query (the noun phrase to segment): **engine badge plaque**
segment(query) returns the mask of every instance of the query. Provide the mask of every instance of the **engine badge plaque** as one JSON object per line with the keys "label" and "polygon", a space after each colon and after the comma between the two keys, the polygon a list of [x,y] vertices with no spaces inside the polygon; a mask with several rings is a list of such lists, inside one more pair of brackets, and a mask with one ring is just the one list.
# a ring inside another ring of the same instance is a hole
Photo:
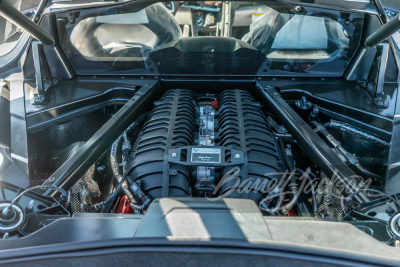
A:
{"label": "engine badge plaque", "polygon": [[191,162],[194,163],[215,163],[220,164],[221,162],[221,149],[219,148],[192,148],[191,151]]}

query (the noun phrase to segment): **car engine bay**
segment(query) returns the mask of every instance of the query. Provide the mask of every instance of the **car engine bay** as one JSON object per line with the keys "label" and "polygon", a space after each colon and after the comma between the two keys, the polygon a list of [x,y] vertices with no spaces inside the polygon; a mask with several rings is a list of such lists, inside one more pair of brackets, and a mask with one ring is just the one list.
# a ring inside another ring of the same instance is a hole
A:
{"label": "car engine bay", "polygon": [[[40,243],[40,233],[47,233],[44,239],[70,242],[73,235],[78,241],[133,237],[198,236],[205,238],[236,236],[271,239],[263,223],[328,222],[324,233],[329,232],[329,222],[350,226],[386,245],[398,248],[400,237],[400,186],[398,172],[400,159],[395,147],[398,142],[398,83],[397,50],[388,42],[368,47],[360,45],[381,25],[374,15],[325,9],[315,6],[298,6],[277,1],[255,2],[189,1],[153,2],[140,1],[82,9],[62,7],[44,12],[40,26],[54,35],[54,47],[33,40],[25,53],[21,75],[4,78],[2,90],[17,94],[10,97],[8,145],[1,144],[0,170],[7,167],[0,181],[0,238],[9,243],[0,243],[0,248],[18,246],[18,240],[33,246]],[[326,34],[324,38],[314,40],[307,27],[314,24],[313,29]],[[293,46],[288,40],[289,26],[300,45]],[[242,228],[243,236],[235,232],[234,222]],[[68,234],[57,233],[57,229],[68,229]],[[282,235],[286,228],[277,227]],[[265,31],[269,36],[258,36]]]}
{"label": "car engine bay", "polygon": [[[2,217],[4,225],[0,230],[11,237],[30,235],[47,224],[59,219],[83,213],[145,214],[148,208],[154,200],[164,198],[178,199],[182,198],[203,199],[213,201],[229,198],[249,199],[256,204],[263,216],[305,216],[331,220],[355,222],[372,214],[380,207],[367,207],[364,212],[369,215],[358,214],[354,219],[354,209],[360,207],[355,197],[349,204],[349,194],[345,196],[324,172],[307,158],[299,143],[266,106],[257,101],[249,91],[240,89],[224,90],[220,93],[197,93],[187,89],[170,89],[154,101],[150,110],[140,114],[112,144],[108,151],[79,178],[68,191],[59,188],[51,176],[42,184],[24,190],[5,182],[0,183],[6,201],[14,200],[12,218]],[[389,144],[387,140],[346,123],[331,119],[323,124],[319,117],[318,106],[309,102],[305,96],[292,102],[293,112],[309,121],[310,129],[331,145],[330,152],[362,181],[371,183],[374,188],[382,188],[383,179],[380,175],[384,170],[375,175],[362,166],[379,150],[387,151]],[[372,153],[359,156],[350,155],[328,130],[335,129],[343,134],[362,139],[363,144],[367,143]],[[57,168],[53,176],[84,146],[85,142],[74,142],[66,148],[53,152],[50,166]],[[395,213],[396,205],[384,204],[386,214]],[[57,190],[46,196],[46,187]],[[273,87],[271,95],[281,96]],[[9,205],[2,201],[3,210]],[[51,126],[64,131],[60,126]],[[325,122],[327,117],[320,117]]]}

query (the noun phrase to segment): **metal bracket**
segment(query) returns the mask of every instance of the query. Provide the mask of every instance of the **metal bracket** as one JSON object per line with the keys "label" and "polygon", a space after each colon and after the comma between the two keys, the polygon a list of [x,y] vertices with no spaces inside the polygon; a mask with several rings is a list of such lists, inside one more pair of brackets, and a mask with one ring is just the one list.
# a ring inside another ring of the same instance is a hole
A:
{"label": "metal bracket", "polygon": [[[375,57],[375,62],[371,69],[368,79],[369,82],[373,81],[374,86],[371,93],[373,98],[372,103],[376,105],[381,108],[387,108],[387,96],[383,91],[385,75],[386,71],[389,51],[389,42],[382,42],[377,47],[377,53]],[[371,76],[376,72],[376,77]]]}
{"label": "metal bracket", "polygon": [[[203,146],[186,146],[182,147],[168,150],[168,156],[167,158],[168,162],[182,165],[191,166],[206,166],[223,167],[244,164],[244,153],[238,150],[225,147],[215,146],[209,146],[211,147]],[[205,149],[218,150],[219,160],[218,162],[210,161],[206,161],[202,162],[192,161],[192,149]],[[230,160],[226,161],[225,155],[230,154]],[[181,157],[182,153],[186,155],[185,157]]]}
{"label": "metal bracket", "polygon": [[39,105],[44,103],[46,99],[46,93],[48,89],[53,83],[50,70],[47,61],[43,48],[43,44],[37,41],[32,41],[32,48],[34,64],[36,80],[38,94],[35,98],[33,104]]}
{"label": "metal bracket", "polygon": [[273,129],[278,133],[282,134],[287,133],[287,131],[283,125],[280,125],[276,122],[269,116],[268,115],[267,120],[268,122]]}

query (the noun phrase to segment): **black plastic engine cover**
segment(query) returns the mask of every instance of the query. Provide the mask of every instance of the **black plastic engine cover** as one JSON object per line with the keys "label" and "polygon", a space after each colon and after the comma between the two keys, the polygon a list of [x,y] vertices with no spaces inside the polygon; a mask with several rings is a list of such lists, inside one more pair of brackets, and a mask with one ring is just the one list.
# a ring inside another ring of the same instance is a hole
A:
{"label": "black plastic engine cover", "polygon": [[[155,103],[155,107],[150,114],[141,131],[137,139],[133,149],[133,159],[127,163],[128,176],[131,183],[137,180],[141,180],[142,184],[142,190],[152,199],[171,196],[181,196],[190,195],[190,188],[193,183],[190,177],[190,167],[172,163],[168,163],[168,153],[170,149],[193,145],[195,136],[196,108],[196,99],[194,93],[188,90],[178,89],[167,91],[161,99]],[[185,161],[186,154],[181,154],[182,160]]]}
{"label": "black plastic engine cover", "polygon": [[[281,179],[282,174],[285,169],[283,159],[276,141],[273,135],[272,130],[264,114],[249,92],[241,90],[229,90],[222,93],[219,98],[219,145],[243,151],[245,164],[236,166],[241,169],[236,179],[227,179],[220,182],[222,184],[221,188],[220,195],[227,194],[228,197],[240,197],[252,199],[258,204],[265,194],[261,191],[267,191],[269,184],[272,179]],[[233,166],[229,166],[222,169],[222,177],[232,172]],[[228,155],[228,157],[234,157],[234,155]],[[247,188],[250,190],[242,190]]]}

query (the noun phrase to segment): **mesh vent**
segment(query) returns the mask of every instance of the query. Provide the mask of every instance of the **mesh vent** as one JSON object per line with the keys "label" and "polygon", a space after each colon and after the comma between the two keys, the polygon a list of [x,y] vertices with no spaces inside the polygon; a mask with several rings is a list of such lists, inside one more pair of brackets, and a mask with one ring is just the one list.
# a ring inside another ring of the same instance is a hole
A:
{"label": "mesh vent", "polygon": [[95,169],[95,165],[92,165],[89,169],[75,184],[70,191],[71,193],[70,203],[72,212],[75,213],[82,213],[81,207],[81,203],[84,205],[91,205],[96,204],[98,200],[101,193],[100,192],[98,184],[93,180]]}
{"label": "mesh vent", "polygon": [[316,191],[316,197],[318,209],[318,216],[323,217],[330,217],[335,218],[341,221],[343,217],[343,210],[341,205],[341,201],[342,195],[336,186],[327,178],[323,176],[324,177],[321,181]]}
{"label": "mesh vent", "polygon": [[[89,169],[75,184],[70,191],[71,194],[70,199],[70,203],[71,209],[73,213],[81,213],[81,203],[85,205],[91,205],[96,204],[101,193],[100,192],[98,184],[93,180],[95,169],[95,165],[92,165]],[[58,152],[52,160],[51,162],[51,166],[56,169],[60,167],[78,151],[86,142],[75,142],[66,148]]]}

